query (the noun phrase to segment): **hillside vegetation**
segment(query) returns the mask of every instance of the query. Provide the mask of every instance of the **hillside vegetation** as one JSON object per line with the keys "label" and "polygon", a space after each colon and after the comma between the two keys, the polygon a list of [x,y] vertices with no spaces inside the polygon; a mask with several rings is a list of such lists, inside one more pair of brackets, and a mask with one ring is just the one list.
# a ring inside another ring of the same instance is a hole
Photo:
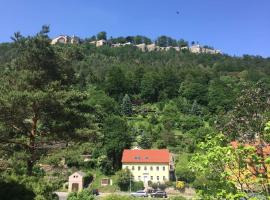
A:
{"label": "hillside vegetation", "polygon": [[[176,156],[176,179],[185,182],[186,186],[194,187],[203,199],[215,199],[219,198],[236,199],[250,192],[254,192],[269,195],[270,191],[268,165],[269,159],[263,154],[257,154],[257,148],[247,147],[232,148],[229,142],[236,141],[243,144],[254,144],[258,141],[265,146],[270,139],[269,134],[270,84],[270,58],[246,55],[238,58],[223,54],[195,54],[188,51],[175,51],[143,52],[131,46],[112,48],[105,46],[98,48],[86,42],[81,44],[63,44],[51,45],[47,35],[48,31],[45,26],[41,32],[34,36],[25,37],[15,33],[14,42],[0,44],[0,92],[0,174],[3,184],[17,184],[16,190],[27,195],[34,195],[36,199],[52,199],[52,191],[60,189],[70,173],[77,169],[92,172],[96,171],[110,177],[121,169],[121,158],[123,149],[139,146],[143,148],[167,148]],[[253,166],[257,171],[251,173],[246,164],[246,159],[252,159]],[[84,162],[82,155],[91,155],[90,161]],[[43,170],[44,164],[53,167],[52,171]]]}

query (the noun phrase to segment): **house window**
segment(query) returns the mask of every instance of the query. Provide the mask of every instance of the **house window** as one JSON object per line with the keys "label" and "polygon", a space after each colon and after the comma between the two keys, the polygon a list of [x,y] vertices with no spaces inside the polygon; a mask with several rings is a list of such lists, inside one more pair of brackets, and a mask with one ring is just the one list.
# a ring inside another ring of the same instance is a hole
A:
{"label": "house window", "polygon": [[165,166],[163,166],[163,171],[165,171]]}
{"label": "house window", "polygon": [[136,160],[140,160],[140,156],[135,156],[134,159]]}
{"label": "house window", "polygon": [[128,166],[126,166],[126,169],[128,169]]}
{"label": "house window", "polygon": [[157,181],[159,181],[159,176],[157,176]]}
{"label": "house window", "polygon": [[141,176],[138,176],[138,180],[141,180]]}
{"label": "house window", "polygon": [[153,176],[151,176],[151,180],[153,180]]}
{"label": "house window", "polygon": [[141,167],[139,165],[138,167],[138,171],[140,171]]}
{"label": "house window", "polygon": [[166,179],[165,175],[164,177],[163,175],[163,181],[167,180]]}
{"label": "house window", "polygon": [[135,169],[133,165],[132,168],[133,171]]}
{"label": "house window", "polygon": [[151,172],[153,169],[152,165],[150,168]]}
{"label": "house window", "polygon": [[144,170],[147,170],[147,168],[148,167],[144,166]]}
{"label": "house window", "polygon": [[159,167],[157,165],[156,170],[159,171]]}

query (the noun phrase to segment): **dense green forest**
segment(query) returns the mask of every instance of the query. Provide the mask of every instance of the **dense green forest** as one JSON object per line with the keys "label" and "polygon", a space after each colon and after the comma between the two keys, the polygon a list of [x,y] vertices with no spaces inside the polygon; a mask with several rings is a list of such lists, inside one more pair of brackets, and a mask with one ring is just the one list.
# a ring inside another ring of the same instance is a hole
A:
{"label": "dense green forest", "polygon": [[[270,191],[268,167],[268,158],[255,154],[256,150],[243,148],[232,149],[229,142],[236,141],[252,144],[258,140],[265,145],[270,139],[269,135],[270,95],[270,58],[247,55],[239,57],[222,54],[196,54],[185,51],[178,52],[174,50],[145,52],[131,46],[112,48],[108,46],[96,47],[86,42],[79,44],[63,44],[51,45],[46,26],[38,35],[25,37],[16,32],[13,38],[13,42],[0,44],[0,145],[0,184],[15,184],[14,191],[21,192],[25,199],[52,199],[52,192],[60,188],[67,179],[67,175],[76,169],[95,169],[108,176],[113,175],[121,169],[121,158],[123,149],[138,146],[142,148],[167,148],[176,156],[176,179],[196,189],[198,195],[203,199],[236,199],[251,190],[268,196]],[[241,163],[243,167],[236,169],[244,170],[243,162],[251,154],[256,166],[264,167],[264,171],[256,173],[256,186],[248,189],[236,185],[248,185],[244,180],[234,180],[226,169],[230,164]],[[41,166],[46,164],[55,167],[53,173],[45,172]],[[91,154],[91,160],[85,163],[80,155]],[[61,164],[63,157],[69,169],[64,168]]]}

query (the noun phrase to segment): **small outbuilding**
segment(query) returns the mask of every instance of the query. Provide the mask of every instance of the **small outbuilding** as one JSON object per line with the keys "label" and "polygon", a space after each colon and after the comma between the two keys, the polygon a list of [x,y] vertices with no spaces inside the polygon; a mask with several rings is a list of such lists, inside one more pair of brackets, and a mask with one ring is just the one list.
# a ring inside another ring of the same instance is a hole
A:
{"label": "small outbuilding", "polygon": [[68,191],[71,192],[78,192],[83,190],[84,180],[84,178],[86,175],[84,172],[78,171],[69,176],[69,184]]}
{"label": "small outbuilding", "polygon": [[106,178],[102,178],[101,181],[101,186],[105,186],[112,185],[112,179]]}

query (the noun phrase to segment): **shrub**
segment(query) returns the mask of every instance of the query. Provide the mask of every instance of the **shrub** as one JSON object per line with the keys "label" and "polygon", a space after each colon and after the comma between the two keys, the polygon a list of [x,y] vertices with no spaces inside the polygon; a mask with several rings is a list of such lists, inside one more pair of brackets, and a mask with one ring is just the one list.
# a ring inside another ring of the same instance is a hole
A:
{"label": "shrub", "polygon": [[133,182],[132,187],[132,191],[135,191],[144,189],[144,183],[141,181],[137,182]]}
{"label": "shrub", "polygon": [[166,185],[164,184],[159,184],[158,188],[161,190],[165,190],[166,189]]}
{"label": "shrub", "polygon": [[94,159],[92,159],[92,160],[84,162],[83,163],[83,167],[86,168],[90,169],[94,169],[96,166],[97,161]]}
{"label": "shrub", "polygon": [[124,191],[128,191],[130,184],[130,182],[133,183],[133,179],[131,173],[128,169],[124,169],[119,171],[116,173],[116,184],[119,186],[120,190]]}
{"label": "shrub", "polygon": [[173,187],[175,185],[174,182],[170,181],[166,181],[168,182],[165,182],[166,187]]}
{"label": "shrub", "polygon": [[98,167],[101,171],[103,173],[106,175],[110,175],[113,174],[112,165],[112,161],[109,159],[108,158],[106,155],[102,155],[98,157],[97,161],[97,165]]}
{"label": "shrub", "polygon": [[178,163],[177,161],[175,172],[178,180],[183,181],[185,181],[187,183],[191,183],[195,180],[195,176],[194,172],[192,172],[188,165],[189,165],[189,161],[190,157],[188,154],[180,154],[178,158]]}
{"label": "shrub", "polygon": [[152,183],[152,188],[156,190],[158,188],[158,184],[156,183]]}
{"label": "shrub", "polygon": [[153,182],[150,180],[148,182],[148,186],[151,187],[152,187]]}
{"label": "shrub", "polygon": [[174,197],[169,200],[186,200],[186,198],[181,196],[176,196],[178,197]]}
{"label": "shrub", "polygon": [[85,174],[87,175],[83,177],[84,185],[84,187],[88,187],[88,185],[92,182],[93,178],[93,175],[91,173],[87,173],[89,174]]}
{"label": "shrub", "polygon": [[137,199],[130,196],[116,195],[110,195],[108,196],[107,196],[103,199],[106,200],[134,200]]}
{"label": "shrub", "polygon": [[36,195],[35,196],[34,192],[29,189],[26,188],[25,185],[20,184],[15,182],[11,182],[7,183],[8,182],[2,182],[1,180],[0,185],[0,196],[2,200],[6,200],[15,199],[25,200],[34,199]]}
{"label": "shrub", "polygon": [[82,190],[82,191],[77,193],[75,192],[69,194],[68,199],[69,200],[94,200],[94,198],[89,190]]}
{"label": "shrub", "polygon": [[185,183],[182,181],[177,181],[176,184],[176,189],[181,190],[183,190],[185,186]]}

